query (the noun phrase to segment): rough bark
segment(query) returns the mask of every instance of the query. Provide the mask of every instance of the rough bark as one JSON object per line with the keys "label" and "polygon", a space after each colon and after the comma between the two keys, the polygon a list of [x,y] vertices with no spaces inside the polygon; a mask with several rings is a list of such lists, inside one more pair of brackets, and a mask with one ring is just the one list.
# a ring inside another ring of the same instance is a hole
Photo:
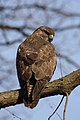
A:
{"label": "rough bark", "polygon": [[[73,90],[78,86],[80,85],[80,69],[78,70],[77,70],[69,74],[62,78],[60,78],[51,82],[48,83],[42,91],[41,95],[41,99],[42,98],[50,96],[59,95],[65,95],[66,97],[66,93],[70,94],[72,91]],[[21,89],[16,89],[18,90],[12,90],[4,92],[1,92],[0,95],[0,108],[8,107],[9,106],[23,103],[22,97],[22,93]]]}

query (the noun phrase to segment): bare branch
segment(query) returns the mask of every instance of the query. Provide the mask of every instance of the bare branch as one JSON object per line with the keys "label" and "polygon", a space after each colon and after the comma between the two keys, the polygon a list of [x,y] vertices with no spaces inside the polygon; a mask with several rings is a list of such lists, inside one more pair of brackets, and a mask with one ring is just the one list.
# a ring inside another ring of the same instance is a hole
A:
{"label": "bare branch", "polygon": [[[64,77],[59,79],[52,82],[49,82],[45,87],[41,94],[41,98],[48,97],[48,96],[52,96],[60,94],[61,95],[65,95],[66,97],[66,93],[70,94],[74,88],[75,89],[79,84],[80,86],[80,68],[79,70],[75,70],[77,71],[71,73],[68,75]],[[9,106],[23,103],[23,95],[21,89],[17,89],[19,90],[13,90],[0,93],[0,108],[8,107]]]}
{"label": "bare branch", "polygon": [[39,10],[40,10],[40,9],[45,11],[45,10],[49,11],[54,12],[57,14],[64,15],[62,16],[69,17],[80,17],[80,14],[78,13],[67,12],[63,10],[60,8],[54,8],[56,7],[52,8],[45,5],[41,5],[36,3],[34,4],[26,4],[13,7],[9,6],[0,6],[0,9],[1,11],[9,9],[7,10],[16,10],[28,8],[28,9],[31,8],[29,9],[33,8]]}
{"label": "bare branch", "polygon": [[66,113],[68,101],[68,93],[66,93],[66,100],[63,113],[63,120],[66,120]]}
{"label": "bare branch", "polygon": [[4,43],[2,42],[1,41],[0,46],[6,46],[15,44],[22,41],[21,39],[14,39],[16,40],[6,41]]}
{"label": "bare branch", "polygon": [[65,59],[65,61],[66,61],[77,68],[80,68],[80,65],[78,64],[73,60],[66,55],[61,54],[57,53],[57,56],[63,58],[61,59]]}
{"label": "bare branch", "polygon": [[54,27],[55,31],[60,32],[68,30],[79,29],[80,29],[80,24],[76,24],[78,25],[71,25],[60,28],[55,28]]}
{"label": "bare branch", "polygon": [[12,116],[21,120],[25,120],[21,118],[15,114],[10,111],[11,110],[5,109],[7,111],[12,115],[14,115]]}
{"label": "bare branch", "polygon": [[25,28],[25,26],[19,27],[12,26],[6,25],[0,25],[0,29],[4,29],[11,30],[15,30],[21,33],[25,36],[28,36],[28,34],[24,32],[23,28],[24,30]]}
{"label": "bare branch", "polygon": [[64,98],[64,96],[63,96],[59,103],[57,107],[49,117],[48,120],[50,120],[50,119],[56,112],[60,106]]}
{"label": "bare branch", "polygon": [[36,29],[34,27],[26,26],[27,25],[23,26],[19,26],[19,27],[7,25],[0,25],[0,29],[3,29],[14,30],[20,31],[22,28],[22,30],[26,28],[32,30]]}
{"label": "bare branch", "polygon": [[[16,27],[14,26],[4,25],[0,25],[0,29],[14,30],[15,30],[22,33],[24,36],[28,36],[28,34],[24,32],[24,29],[35,30],[35,27],[23,26]],[[61,27],[57,28],[59,27],[55,28],[57,27],[53,27],[54,30],[58,32],[66,31],[67,30],[80,29],[80,24],[76,24],[78,25],[71,25],[63,27],[59,28]]]}

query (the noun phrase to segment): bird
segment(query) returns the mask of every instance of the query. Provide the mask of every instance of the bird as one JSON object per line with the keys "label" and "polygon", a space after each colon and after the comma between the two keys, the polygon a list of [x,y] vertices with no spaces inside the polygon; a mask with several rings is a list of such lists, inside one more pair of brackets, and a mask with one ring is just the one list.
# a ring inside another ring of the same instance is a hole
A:
{"label": "bird", "polygon": [[51,79],[53,75],[56,68],[56,50],[54,46],[51,42],[52,42],[55,35],[55,33],[53,29],[47,26],[41,26],[35,30],[31,35],[20,44],[17,50],[16,60],[16,64],[17,74],[20,86],[22,91],[23,97],[23,102],[25,106],[32,109],[33,108],[38,104],[41,94],[41,93],[45,86]]}

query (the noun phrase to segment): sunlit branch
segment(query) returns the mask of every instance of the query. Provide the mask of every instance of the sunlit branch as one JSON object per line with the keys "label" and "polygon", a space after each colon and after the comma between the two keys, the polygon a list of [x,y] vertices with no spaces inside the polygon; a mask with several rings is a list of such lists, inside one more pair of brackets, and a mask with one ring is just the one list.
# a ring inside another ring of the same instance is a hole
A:
{"label": "sunlit branch", "polygon": [[[80,85],[80,69],[78,70],[77,70],[74,72],[70,73],[70,74],[65,76],[65,78],[64,76],[62,81],[62,78],[61,78],[57,80],[52,81],[54,82],[50,82],[46,85],[41,94],[41,98],[52,96],[57,95],[62,95],[66,96],[66,94],[67,92],[69,96],[70,94],[76,87]],[[21,90],[22,89],[17,89],[19,90],[14,90],[3,92],[0,93],[0,108],[8,107],[9,106],[23,103],[23,94]]]}

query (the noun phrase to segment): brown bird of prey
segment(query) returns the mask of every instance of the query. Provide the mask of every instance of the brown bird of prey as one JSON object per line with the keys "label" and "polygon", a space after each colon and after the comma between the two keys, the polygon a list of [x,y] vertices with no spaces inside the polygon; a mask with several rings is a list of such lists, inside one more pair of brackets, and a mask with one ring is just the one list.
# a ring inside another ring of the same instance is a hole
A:
{"label": "brown bird of prey", "polygon": [[18,48],[16,61],[17,73],[20,85],[22,90],[23,96],[23,101],[25,105],[26,106],[30,108],[34,108],[37,104],[40,98],[42,89],[44,88],[45,84],[49,82],[53,74],[56,67],[56,53],[55,48],[51,42],[53,39],[54,35],[54,31],[50,28],[46,26],[41,26],[32,33],[25,41],[20,44]]}

